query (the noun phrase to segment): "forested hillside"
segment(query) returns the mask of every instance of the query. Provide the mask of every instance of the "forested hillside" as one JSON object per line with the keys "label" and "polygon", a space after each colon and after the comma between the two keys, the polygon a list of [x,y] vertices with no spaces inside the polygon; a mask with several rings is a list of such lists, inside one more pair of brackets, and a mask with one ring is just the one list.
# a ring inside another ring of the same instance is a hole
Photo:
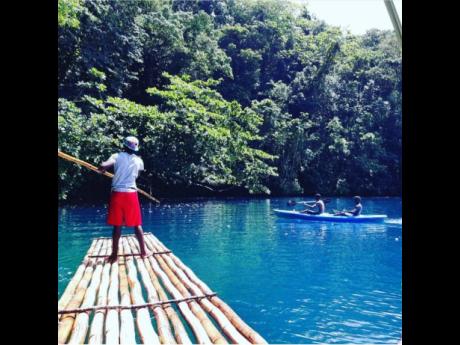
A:
{"label": "forested hillside", "polygon": [[[394,32],[372,30],[361,36],[351,35],[312,16],[307,8],[283,1],[267,0],[149,1],[59,0],[58,19],[58,149],[96,165],[121,147],[122,138],[128,135],[138,136],[146,171],[138,183],[158,196],[272,194],[283,195],[320,193],[330,195],[399,195],[401,191],[401,130],[402,112],[401,52]],[[59,160],[59,200],[73,201],[107,199],[109,180],[70,163]]]}

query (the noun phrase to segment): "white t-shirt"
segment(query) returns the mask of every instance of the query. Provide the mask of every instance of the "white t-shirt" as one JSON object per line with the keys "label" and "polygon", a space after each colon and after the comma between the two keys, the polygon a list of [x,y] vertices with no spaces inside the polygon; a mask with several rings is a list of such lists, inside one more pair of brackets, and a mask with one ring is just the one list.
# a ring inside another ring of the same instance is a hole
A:
{"label": "white t-shirt", "polygon": [[114,164],[114,176],[112,182],[112,190],[119,192],[134,192],[137,190],[136,181],[140,171],[144,170],[144,164],[141,158],[134,154],[129,154],[124,152],[113,154],[107,161]]}

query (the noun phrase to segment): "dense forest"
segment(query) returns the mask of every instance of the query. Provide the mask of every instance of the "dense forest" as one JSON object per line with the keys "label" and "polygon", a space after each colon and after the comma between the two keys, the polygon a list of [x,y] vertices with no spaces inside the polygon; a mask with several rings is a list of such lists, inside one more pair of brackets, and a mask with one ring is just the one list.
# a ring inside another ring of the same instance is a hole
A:
{"label": "dense forest", "polygon": [[[277,0],[152,0],[146,1],[58,0],[58,146],[60,150],[97,165],[119,149],[124,136],[135,135],[141,140],[140,153],[146,168],[138,184],[158,197],[213,195],[287,195],[321,193],[325,195],[399,195],[401,191],[401,128],[402,114],[401,51],[393,31],[370,30],[365,35],[353,35],[314,17],[305,6]],[[106,200],[111,180],[59,159],[59,199],[69,201]]]}

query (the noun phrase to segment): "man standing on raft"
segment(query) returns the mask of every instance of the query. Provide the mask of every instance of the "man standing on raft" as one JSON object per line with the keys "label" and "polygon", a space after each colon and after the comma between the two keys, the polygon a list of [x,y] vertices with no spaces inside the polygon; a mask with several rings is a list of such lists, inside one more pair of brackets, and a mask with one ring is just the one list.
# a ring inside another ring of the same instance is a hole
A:
{"label": "man standing on raft", "polygon": [[140,246],[140,254],[143,259],[146,255],[143,234],[141,212],[137,191],[136,180],[140,171],[144,170],[144,164],[141,158],[135,154],[139,149],[139,142],[137,138],[131,136],[124,138],[124,151],[113,155],[99,167],[99,171],[103,173],[112,166],[114,167],[114,176],[112,182],[111,195],[107,220],[107,224],[113,225],[112,244],[112,252],[108,259],[109,262],[115,262],[117,258],[119,240],[121,236],[121,227],[124,225],[129,227],[133,227]]}

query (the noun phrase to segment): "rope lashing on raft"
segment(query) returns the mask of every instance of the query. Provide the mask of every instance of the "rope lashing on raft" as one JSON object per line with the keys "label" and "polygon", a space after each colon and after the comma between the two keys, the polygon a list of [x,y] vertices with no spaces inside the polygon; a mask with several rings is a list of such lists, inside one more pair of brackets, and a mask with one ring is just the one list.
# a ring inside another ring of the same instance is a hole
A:
{"label": "rope lashing on raft", "polygon": [[[101,171],[95,166],[91,164],[74,157],[63,152],[58,150],[58,157],[62,158],[66,160],[77,164],[85,167],[90,170],[94,171],[100,174],[101,174]],[[137,187],[137,191],[144,196],[153,201],[159,204],[161,202],[160,201],[148,193]],[[112,179],[114,175],[110,173],[104,171],[103,175]]]}
{"label": "rope lashing on raft", "polygon": [[[168,251],[155,252],[148,254],[145,255],[145,257],[147,257],[151,255],[155,255],[166,254],[171,253],[171,250],[166,250]],[[142,255],[139,253],[131,253],[129,254],[119,254],[116,256],[121,257],[140,256]],[[90,255],[87,257],[92,258],[101,258],[108,257],[111,255]]]}
{"label": "rope lashing on raft", "polygon": [[[94,240],[105,239],[110,239],[111,241],[112,237],[97,237],[95,238],[94,239]],[[131,237],[133,237],[133,235],[131,234],[129,235],[121,235],[120,238]],[[144,233],[144,237],[145,236],[149,234],[151,233]]]}
{"label": "rope lashing on raft", "polygon": [[194,300],[199,300],[203,299],[217,296],[217,293],[209,293],[211,294],[206,294],[198,296],[193,296],[185,298],[179,299],[173,299],[165,301],[161,301],[153,303],[148,303],[133,305],[115,305],[111,306],[107,305],[101,306],[95,306],[83,308],[78,308],[66,310],[58,310],[58,314],[67,314],[88,312],[98,310],[110,310],[114,309],[119,310],[131,309],[129,310],[158,306],[174,303],[179,303]]}

